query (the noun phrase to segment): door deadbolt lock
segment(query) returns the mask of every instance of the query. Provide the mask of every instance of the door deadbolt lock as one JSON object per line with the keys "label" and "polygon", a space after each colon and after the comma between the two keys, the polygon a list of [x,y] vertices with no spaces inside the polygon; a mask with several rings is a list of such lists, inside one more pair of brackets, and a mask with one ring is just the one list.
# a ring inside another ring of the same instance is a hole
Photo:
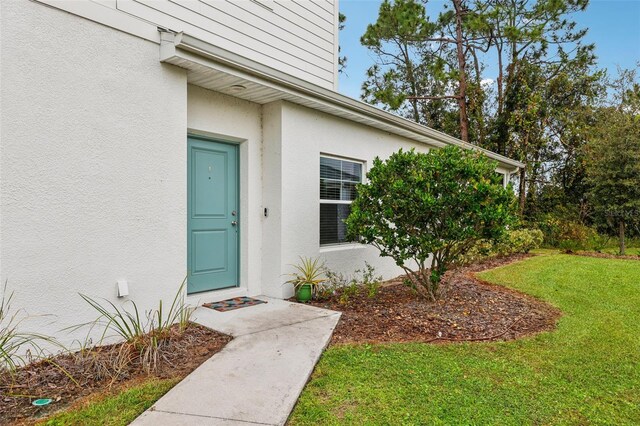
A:
{"label": "door deadbolt lock", "polygon": [[232,217],[233,216],[236,216],[237,214],[237,213],[235,210],[231,212]]}

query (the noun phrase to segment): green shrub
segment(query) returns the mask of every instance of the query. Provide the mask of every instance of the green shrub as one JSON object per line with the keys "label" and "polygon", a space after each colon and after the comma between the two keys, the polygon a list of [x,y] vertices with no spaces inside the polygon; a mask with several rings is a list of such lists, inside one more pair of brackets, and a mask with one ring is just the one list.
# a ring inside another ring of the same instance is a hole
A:
{"label": "green shrub", "polygon": [[598,241],[598,234],[594,229],[579,222],[574,220],[547,215],[540,221],[539,225],[544,234],[544,245],[548,247],[559,248],[568,251],[572,251],[592,249],[603,244]]}
{"label": "green shrub", "polygon": [[488,240],[481,240],[464,254],[461,258],[459,264],[470,264],[488,258],[498,256],[506,256],[519,253],[527,253],[531,250],[540,247],[542,244],[544,236],[541,230],[537,229],[519,229],[507,231],[499,240],[494,243]]}
{"label": "green shrub", "polygon": [[498,242],[498,250],[499,254],[506,255],[516,253],[527,253],[533,249],[538,248],[542,245],[544,238],[542,231],[538,229],[520,229],[516,230],[511,230],[506,233],[504,238]]}
{"label": "green shrub", "polygon": [[599,253],[603,250],[608,247],[611,240],[611,236],[603,235],[596,233],[590,240],[589,244],[589,248]]}
{"label": "green shrub", "polygon": [[348,303],[350,299],[358,295],[360,291],[357,281],[351,280],[347,285],[342,288],[340,293],[339,302],[344,305]]}
{"label": "green shrub", "polygon": [[367,173],[368,182],[357,186],[357,196],[351,206],[351,213],[346,221],[350,238],[359,240],[378,248],[382,257],[391,257],[406,273],[408,279],[404,282],[422,296],[434,301],[438,296],[438,288],[443,275],[451,264],[481,239],[494,240],[499,238],[514,220],[514,197],[511,191],[502,187],[495,175],[496,164],[481,153],[449,146],[424,153],[401,150],[393,154],[385,161],[375,158],[372,169]]}

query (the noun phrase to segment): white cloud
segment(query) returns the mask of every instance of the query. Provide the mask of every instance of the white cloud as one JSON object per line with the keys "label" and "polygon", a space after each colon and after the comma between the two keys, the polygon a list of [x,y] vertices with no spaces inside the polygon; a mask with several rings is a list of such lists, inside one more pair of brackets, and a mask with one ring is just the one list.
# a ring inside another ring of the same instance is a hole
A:
{"label": "white cloud", "polygon": [[480,83],[482,87],[483,86],[489,86],[493,84],[494,82],[494,80],[490,78],[484,78],[486,79],[482,79]]}

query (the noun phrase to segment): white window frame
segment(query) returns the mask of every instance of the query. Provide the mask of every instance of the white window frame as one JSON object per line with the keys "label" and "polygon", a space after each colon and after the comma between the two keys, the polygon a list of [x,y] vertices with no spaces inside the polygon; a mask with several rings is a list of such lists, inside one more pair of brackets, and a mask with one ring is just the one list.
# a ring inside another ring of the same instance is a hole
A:
{"label": "white window frame", "polygon": [[[366,174],[366,161],[352,158],[329,154],[324,153],[320,153],[318,161],[322,158],[332,159],[349,162],[361,165],[361,173],[360,182],[356,183],[364,183]],[[360,245],[359,243],[351,241],[343,241],[345,242],[319,244],[321,249],[339,248]],[[332,200],[322,199],[319,191],[318,190],[319,204],[337,204],[348,205],[352,204],[353,200]],[[337,182],[343,182],[342,179],[324,179]],[[320,227],[318,227],[318,240],[320,243]],[[318,189],[321,177],[319,173],[318,178]]]}

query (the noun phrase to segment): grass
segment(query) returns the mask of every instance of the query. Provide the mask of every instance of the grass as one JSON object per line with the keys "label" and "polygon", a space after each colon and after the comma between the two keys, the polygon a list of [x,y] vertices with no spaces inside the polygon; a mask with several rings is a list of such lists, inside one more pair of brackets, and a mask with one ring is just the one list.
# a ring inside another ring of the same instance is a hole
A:
{"label": "grass", "polygon": [[[640,247],[626,247],[625,254],[628,255],[640,255]],[[604,253],[612,254],[614,255],[618,255],[619,253],[619,248],[617,247],[608,247],[610,248],[605,248],[601,250]]]}
{"label": "grass", "polygon": [[517,289],[548,301],[565,312],[556,330],[513,342],[479,343],[438,345],[420,344],[351,345],[332,347],[325,352],[290,419],[291,425],[332,424],[488,424],[511,425],[547,424],[576,425],[593,424],[640,425],[640,262],[632,260],[617,260],[564,255],[547,252],[539,256],[479,274],[482,279]]}
{"label": "grass", "polygon": [[83,403],[51,417],[39,424],[48,426],[77,425],[95,426],[104,425],[110,426],[127,425],[148,408],[177,383],[178,379],[151,379],[127,388],[115,394],[103,395],[93,398]]}

